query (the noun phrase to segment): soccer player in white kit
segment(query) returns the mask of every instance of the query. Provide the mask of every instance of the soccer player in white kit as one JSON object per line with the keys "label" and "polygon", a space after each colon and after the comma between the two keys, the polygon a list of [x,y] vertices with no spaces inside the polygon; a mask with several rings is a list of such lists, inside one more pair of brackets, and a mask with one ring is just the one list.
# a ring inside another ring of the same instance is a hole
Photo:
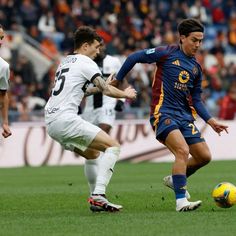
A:
{"label": "soccer player in white kit", "polygon": [[[82,118],[87,121],[99,127],[104,131],[109,134],[111,129],[115,122],[116,112],[115,108],[119,103],[123,104],[123,101],[101,94],[103,93],[98,93],[93,95],[86,97],[86,101],[85,106],[82,113]],[[99,55],[94,60],[97,64],[102,74],[104,79],[107,79],[110,74],[118,72],[121,66],[121,62],[117,57],[106,55],[104,42],[101,42],[101,46]],[[102,151],[101,154],[98,158],[94,159],[89,159],[85,160],[84,171],[86,178],[87,178],[90,190],[90,194],[92,194],[94,190],[96,183],[97,174],[98,174],[99,161],[102,157],[103,153]],[[104,208],[92,206],[89,208],[93,211],[102,211]]]}
{"label": "soccer player in white kit", "polygon": [[[10,72],[9,65],[5,60],[0,57],[0,107],[2,118],[2,127],[3,131],[2,134],[4,138],[6,138],[10,136],[12,134],[9,127],[8,116],[8,103],[9,103],[7,90],[9,89],[9,82]],[[1,25],[0,26],[0,48],[2,44],[2,40],[4,39],[4,31]]]}
{"label": "soccer player in white kit", "polygon": [[[114,166],[119,156],[120,151],[120,147],[119,143],[98,127],[84,120],[78,114],[78,108],[84,95],[90,95],[98,92],[102,92],[106,95],[119,98],[127,98],[134,99],[136,96],[136,91],[130,87],[122,91],[112,86],[105,82],[97,65],[93,60],[99,53],[101,38],[91,27],[82,26],[75,32],[74,39],[74,54],[68,56],[62,60],[56,72],[55,84],[50,97],[45,107],[45,116],[46,128],[49,135],[66,149],[76,153],[88,159],[95,159],[100,155],[100,151],[105,153],[99,162],[99,166],[98,173],[94,190],[88,201],[93,206],[99,206],[105,211],[119,211],[123,206],[113,204],[108,201],[105,195],[106,188],[112,176]],[[97,86],[88,88],[89,83],[93,83]],[[108,80],[112,78],[112,74]]]}

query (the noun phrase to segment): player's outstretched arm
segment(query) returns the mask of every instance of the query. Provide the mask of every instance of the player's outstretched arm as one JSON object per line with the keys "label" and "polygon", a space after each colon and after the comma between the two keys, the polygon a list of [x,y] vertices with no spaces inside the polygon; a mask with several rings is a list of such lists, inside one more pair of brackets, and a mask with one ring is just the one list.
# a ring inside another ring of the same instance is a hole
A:
{"label": "player's outstretched arm", "polygon": [[124,98],[135,99],[137,94],[136,90],[130,87],[126,88],[124,91],[116,88],[113,86],[107,83],[99,76],[93,80],[93,82],[100,91],[104,94],[111,97],[118,98]]}
{"label": "player's outstretched arm", "polygon": [[101,92],[101,90],[97,87],[90,87],[86,89],[84,96],[89,96],[95,94],[99,92]]}
{"label": "player's outstretched arm", "polygon": [[228,133],[228,126],[225,125],[220,123],[213,118],[210,118],[207,122],[213,129],[213,130],[219,134],[220,135],[222,131],[226,131],[224,132]]}
{"label": "player's outstretched arm", "polygon": [[[98,87],[89,87],[86,89],[85,96],[88,96],[98,93],[103,91]],[[114,74],[110,74],[110,75],[105,82],[106,84],[110,84],[113,79]],[[102,79],[100,76],[99,77]]]}

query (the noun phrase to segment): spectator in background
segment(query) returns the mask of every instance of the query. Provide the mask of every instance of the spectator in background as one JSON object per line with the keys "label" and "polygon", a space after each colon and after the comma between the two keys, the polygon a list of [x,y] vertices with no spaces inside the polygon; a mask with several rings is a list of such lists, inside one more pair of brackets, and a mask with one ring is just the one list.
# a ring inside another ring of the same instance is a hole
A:
{"label": "spectator in background", "polygon": [[54,41],[49,37],[46,36],[42,39],[41,44],[41,49],[43,54],[49,58],[51,58],[58,59],[60,56],[58,49]]}
{"label": "spectator in background", "polygon": [[42,14],[39,19],[38,24],[38,28],[41,32],[46,34],[47,35],[51,34],[49,33],[54,33],[56,31],[55,24],[55,20],[53,16],[53,12],[48,10],[48,11]]}
{"label": "spectator in background", "polygon": [[27,27],[27,32],[29,35],[31,37],[38,42],[41,42],[42,38],[42,35],[40,31],[39,30],[37,25],[31,25],[28,29]]}
{"label": "spectator in background", "polygon": [[[208,0],[158,1],[143,0],[133,1],[122,1],[116,0],[112,1],[76,0],[40,0],[36,1],[30,0],[1,0],[0,9],[0,23],[8,30],[13,30],[17,32],[24,32],[40,43],[44,44],[53,54],[49,59],[55,59],[53,53],[65,55],[69,53],[73,50],[73,33],[78,26],[83,25],[92,25],[96,27],[96,31],[101,33],[106,41],[108,54],[115,55],[126,56],[135,50],[154,47],[167,43],[174,43],[176,34],[176,26],[183,18],[192,17],[202,20],[206,26],[206,33],[204,39],[203,57],[213,54],[217,62],[220,66],[219,70],[229,70],[224,63],[227,54],[234,54],[236,51],[236,7],[235,0],[222,0],[212,1]],[[208,98],[215,103],[215,94],[225,95],[225,86],[216,91],[211,88]],[[13,60],[17,61],[21,55],[14,55],[12,50],[11,66],[14,71],[18,70]],[[229,67],[231,78],[236,78],[236,71]],[[51,43],[43,39],[45,34],[53,41]],[[26,81],[30,81],[23,75],[22,82],[24,86]],[[209,61],[207,58],[203,64],[207,65]],[[145,67],[143,71],[148,75],[148,71]],[[214,109],[218,109],[217,105],[214,105]],[[13,50],[17,51],[19,47],[17,47]],[[21,101],[20,96],[16,100]],[[217,110],[212,114],[218,114]],[[33,77],[29,74],[29,79]],[[224,80],[229,79],[226,76]],[[145,87],[148,86],[145,82]]]}
{"label": "spectator in background", "polygon": [[216,3],[214,7],[213,5],[212,12],[212,19],[214,24],[219,24],[217,25],[224,24],[226,22],[226,18],[225,17],[224,12],[220,3],[221,2],[217,3]]}
{"label": "spectator in background", "polygon": [[209,19],[209,17],[207,15],[206,8],[202,5],[202,1],[200,0],[196,0],[194,4],[190,7],[189,11],[190,17],[199,19],[200,21],[204,23],[208,23]]}
{"label": "spectator in background", "polygon": [[63,41],[65,36],[63,33],[59,32],[56,31],[56,26],[55,19],[53,13],[53,11],[48,10],[44,13],[43,13],[39,19],[38,24],[38,28],[42,34],[43,37],[47,37],[53,40],[56,45],[57,49],[60,49],[62,41]]}
{"label": "spectator in background", "polygon": [[219,118],[221,119],[228,120],[232,120],[236,118],[236,81],[234,84],[233,82],[229,89],[228,93],[220,100],[219,105]]}
{"label": "spectator in background", "polygon": [[228,41],[231,46],[236,47],[236,11],[232,12],[232,13],[230,17],[229,21],[228,25],[229,24],[228,38]]}
{"label": "spectator in background", "polygon": [[18,59],[16,64],[15,73],[21,76],[23,84],[27,86],[28,86],[35,82],[36,80],[36,76],[33,64],[32,63],[27,57],[21,54],[22,55],[19,55]]}
{"label": "spectator in background", "polygon": [[32,25],[36,24],[38,19],[38,12],[39,10],[35,4],[34,1],[28,0],[23,0],[21,5],[20,7],[19,14],[21,15],[22,23],[26,28],[30,27]]}

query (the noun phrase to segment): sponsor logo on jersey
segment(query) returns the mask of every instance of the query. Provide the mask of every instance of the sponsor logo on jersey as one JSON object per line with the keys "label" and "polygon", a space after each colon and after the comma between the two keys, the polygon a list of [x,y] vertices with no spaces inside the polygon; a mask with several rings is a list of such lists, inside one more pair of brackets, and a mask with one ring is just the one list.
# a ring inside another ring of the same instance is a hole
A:
{"label": "sponsor logo on jersey", "polygon": [[184,84],[188,82],[190,78],[190,76],[188,72],[184,70],[180,72],[179,75],[179,81]]}
{"label": "sponsor logo on jersey", "polygon": [[50,108],[46,109],[46,113],[49,114],[49,115],[54,113],[58,111],[60,108],[59,107],[57,108]]}

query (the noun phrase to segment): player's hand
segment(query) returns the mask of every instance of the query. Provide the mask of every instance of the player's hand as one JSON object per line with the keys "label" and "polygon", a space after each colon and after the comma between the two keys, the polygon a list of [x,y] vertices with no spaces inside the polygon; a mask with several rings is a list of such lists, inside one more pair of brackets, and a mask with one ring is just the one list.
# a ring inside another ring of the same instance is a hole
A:
{"label": "player's hand", "polygon": [[122,100],[118,99],[114,109],[116,110],[114,111],[121,112],[122,112],[124,108],[124,102]]}
{"label": "player's hand", "polygon": [[115,81],[114,77],[115,73],[111,73],[107,79],[106,80],[106,84],[112,85],[113,87],[112,82],[114,79]]}
{"label": "player's hand", "polygon": [[228,126],[220,123],[213,118],[209,119],[207,123],[212,127],[214,131],[218,133],[220,135],[222,131],[226,131],[224,132],[228,133]]}
{"label": "player's hand", "polygon": [[126,98],[133,99],[135,99],[137,95],[137,91],[133,88],[130,86],[124,90],[125,94],[126,94]]}
{"label": "player's hand", "polygon": [[3,124],[2,126],[3,130],[2,135],[5,139],[6,138],[12,135],[12,134],[8,125],[7,124]]}
{"label": "player's hand", "polygon": [[[119,88],[119,86],[120,86],[122,82],[117,80],[114,76],[114,73],[112,79],[109,84],[110,85],[111,85],[117,88]],[[109,75],[108,79],[110,77]]]}

